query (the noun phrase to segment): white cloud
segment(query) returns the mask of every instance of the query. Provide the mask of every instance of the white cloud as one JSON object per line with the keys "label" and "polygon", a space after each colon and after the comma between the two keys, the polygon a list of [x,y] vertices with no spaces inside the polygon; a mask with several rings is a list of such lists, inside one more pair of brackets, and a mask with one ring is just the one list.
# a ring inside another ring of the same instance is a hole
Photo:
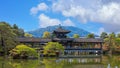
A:
{"label": "white cloud", "polygon": [[104,28],[109,32],[119,32],[120,30],[120,26],[119,28],[120,24],[119,20],[120,22],[120,16],[119,18],[120,14],[120,8],[119,10],[120,6],[120,5],[116,3],[111,3],[103,6],[102,7],[100,10],[98,10],[96,15],[98,16],[94,18],[94,21],[97,21],[102,23],[103,25],[104,23]]}
{"label": "white cloud", "polygon": [[32,7],[30,11],[31,13],[31,14],[35,15],[36,14],[40,11],[43,11],[48,9],[49,8],[45,3],[41,3],[36,6],[37,7]]}
{"label": "white cloud", "polygon": [[50,18],[47,16],[43,14],[42,13],[39,17],[39,22],[40,28],[44,28],[44,27],[57,25],[61,24],[61,23],[58,19],[54,19]]}
{"label": "white cloud", "polygon": [[99,35],[103,32],[105,32],[105,30],[102,26],[100,29],[99,27],[99,33],[98,31]]}
{"label": "white cloud", "polygon": [[43,28],[49,26],[53,26],[61,24],[61,25],[66,26],[75,26],[71,20],[69,19],[68,19],[64,21],[63,22],[58,19],[51,18],[45,15],[46,14],[43,14],[39,15],[39,16],[38,20],[39,18],[39,22],[40,28]]}
{"label": "white cloud", "polygon": [[97,17],[95,17],[96,21],[99,21],[103,23],[110,24],[120,24],[118,21],[120,21],[120,19],[118,15],[120,15],[119,12],[120,14],[120,8],[119,10],[120,6],[120,5],[116,3],[111,3],[106,5],[105,5],[100,8],[102,9],[99,9],[96,13]]}
{"label": "white cloud", "polygon": [[90,22],[89,21],[102,23],[104,25],[103,28],[107,31],[120,31],[120,27],[117,26],[120,26],[120,1],[118,0],[105,0],[107,1],[101,0],[91,0],[93,1],[89,0],[87,1],[85,0],[60,0],[53,2],[52,9],[53,11],[60,12],[65,16],[67,17],[71,17],[75,18],[84,23]]}
{"label": "white cloud", "polygon": [[99,27],[101,28],[98,28],[98,31],[90,32],[95,34],[99,36],[100,36],[102,32],[105,32],[105,29],[103,27]]}
{"label": "white cloud", "polygon": [[63,21],[62,25],[65,26],[75,26],[75,24],[69,19],[65,19],[67,20]]}

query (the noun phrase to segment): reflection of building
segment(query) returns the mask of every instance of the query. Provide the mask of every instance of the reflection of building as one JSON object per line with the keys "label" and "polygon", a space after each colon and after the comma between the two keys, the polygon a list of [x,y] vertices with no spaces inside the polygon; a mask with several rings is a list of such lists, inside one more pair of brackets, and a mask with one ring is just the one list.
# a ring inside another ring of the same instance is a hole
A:
{"label": "reflection of building", "polygon": [[99,54],[102,53],[102,46],[103,40],[99,38],[67,38],[67,35],[65,35],[71,32],[67,30],[66,30],[61,27],[59,27],[55,30],[54,30],[52,34],[53,34],[51,38],[46,38],[48,39],[42,38],[19,38],[19,42],[27,44],[31,44],[33,46],[31,47],[36,47],[42,49],[43,46],[47,43],[52,41],[53,42],[58,42],[62,44],[65,48],[64,53],[66,55],[82,55],[99,53]]}
{"label": "reflection of building", "polygon": [[[52,67],[66,68],[104,68],[105,66],[102,62],[102,57],[98,57],[94,58],[46,58],[40,59],[41,63],[41,64],[45,65],[46,68],[47,68],[48,64],[50,66],[48,67],[54,68]],[[54,65],[54,66],[53,67],[53,65]]]}
{"label": "reflection of building", "polygon": [[60,61],[63,61],[67,63],[74,63],[87,64],[97,64],[97,63],[101,64],[102,62],[102,57],[89,58],[84,58],[86,57],[82,58],[60,58],[56,61],[62,62]]}

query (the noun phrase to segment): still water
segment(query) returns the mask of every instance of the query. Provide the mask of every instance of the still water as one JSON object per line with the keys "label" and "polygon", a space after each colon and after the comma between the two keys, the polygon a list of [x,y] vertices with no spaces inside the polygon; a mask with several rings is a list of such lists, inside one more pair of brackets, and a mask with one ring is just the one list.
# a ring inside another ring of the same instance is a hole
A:
{"label": "still water", "polygon": [[99,56],[101,57],[96,57],[92,58],[94,57],[84,58],[86,57],[78,58],[40,58],[39,60],[35,59],[24,60],[16,59],[15,60],[11,59],[2,59],[4,58],[0,57],[0,68],[120,68],[120,56]]}

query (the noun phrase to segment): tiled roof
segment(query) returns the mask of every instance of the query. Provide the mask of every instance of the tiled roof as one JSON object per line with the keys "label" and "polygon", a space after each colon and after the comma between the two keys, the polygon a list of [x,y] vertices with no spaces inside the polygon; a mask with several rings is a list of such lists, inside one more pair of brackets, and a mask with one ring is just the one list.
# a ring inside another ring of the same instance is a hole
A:
{"label": "tiled roof", "polygon": [[74,42],[104,42],[103,39],[99,38],[78,38],[74,39]]}
{"label": "tiled roof", "polygon": [[[54,40],[59,41],[65,41],[78,42],[94,42],[92,43],[99,42],[104,42],[103,39],[99,38],[94,38],[96,39],[92,38],[53,38],[53,41]],[[18,38],[18,41],[21,42],[51,42],[52,41],[52,39],[47,39],[41,38]]]}
{"label": "tiled roof", "polygon": [[38,38],[18,38],[18,41],[21,42],[50,42],[52,40],[50,39]]}
{"label": "tiled roof", "polygon": [[73,41],[75,39],[71,38],[53,38],[53,40],[60,41]]}
{"label": "tiled roof", "polygon": [[60,32],[69,33],[71,31],[63,29],[62,27],[58,27],[55,31],[54,29],[54,32]]}

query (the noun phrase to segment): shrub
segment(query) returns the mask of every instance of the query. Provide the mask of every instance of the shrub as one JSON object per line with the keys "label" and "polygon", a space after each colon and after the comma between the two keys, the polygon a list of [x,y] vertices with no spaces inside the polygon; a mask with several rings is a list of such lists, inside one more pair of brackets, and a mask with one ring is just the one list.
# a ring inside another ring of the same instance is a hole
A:
{"label": "shrub", "polygon": [[52,56],[55,55],[53,56],[57,55],[59,55],[57,54],[64,51],[64,47],[60,44],[57,42],[48,42],[46,46],[44,46],[44,55]]}
{"label": "shrub", "polygon": [[21,44],[23,45],[18,45],[13,49],[10,51],[10,55],[14,58],[22,58],[30,56],[37,56],[37,54],[36,50],[32,48],[27,46],[28,45],[25,45]]}

